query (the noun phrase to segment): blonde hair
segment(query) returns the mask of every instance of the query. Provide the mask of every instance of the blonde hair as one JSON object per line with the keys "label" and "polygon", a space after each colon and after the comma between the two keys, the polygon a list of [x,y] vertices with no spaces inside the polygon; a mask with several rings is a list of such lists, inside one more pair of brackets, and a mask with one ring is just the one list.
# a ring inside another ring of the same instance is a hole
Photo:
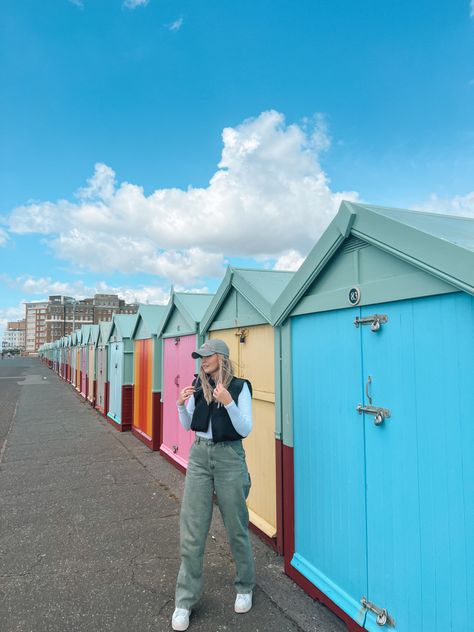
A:
{"label": "blonde hair", "polygon": [[[216,384],[221,383],[225,389],[228,387],[234,375],[234,369],[232,361],[227,357],[221,354],[217,354],[219,361],[219,366]],[[210,377],[205,372],[201,366],[199,373],[199,379],[203,392],[204,398],[209,405],[214,400],[213,393],[214,388],[210,382]]]}

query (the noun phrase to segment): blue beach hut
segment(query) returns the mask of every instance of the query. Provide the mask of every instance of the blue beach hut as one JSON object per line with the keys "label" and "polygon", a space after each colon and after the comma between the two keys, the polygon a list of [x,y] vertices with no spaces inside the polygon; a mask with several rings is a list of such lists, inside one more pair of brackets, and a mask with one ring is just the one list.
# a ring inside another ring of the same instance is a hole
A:
{"label": "blue beach hut", "polygon": [[287,573],[315,597],[337,612],[352,630],[378,630],[382,627],[399,632],[441,632],[472,629],[470,606],[474,601],[474,422],[474,219],[343,202],[337,215],[278,300],[273,311],[273,322],[282,327],[282,361],[280,383],[284,441],[285,521],[285,566]]}

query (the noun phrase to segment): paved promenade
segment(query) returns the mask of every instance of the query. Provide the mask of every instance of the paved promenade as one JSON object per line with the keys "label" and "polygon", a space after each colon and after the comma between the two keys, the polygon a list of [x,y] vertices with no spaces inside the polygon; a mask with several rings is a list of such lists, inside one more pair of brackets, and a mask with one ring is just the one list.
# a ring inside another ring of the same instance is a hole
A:
{"label": "paved promenade", "polygon": [[[16,358],[0,361],[0,632],[142,632],[171,630],[169,622],[173,609],[174,585],[179,563],[178,542],[179,505],[185,478],[156,453],[152,453],[129,433],[119,434],[68,386],[37,360]],[[253,609],[246,615],[234,614],[233,566],[219,513],[216,506],[206,553],[203,599],[191,618],[190,632],[225,632],[232,630],[255,632],[343,632],[346,627],[325,608],[308,597],[284,575],[281,559],[252,534],[258,577]]]}

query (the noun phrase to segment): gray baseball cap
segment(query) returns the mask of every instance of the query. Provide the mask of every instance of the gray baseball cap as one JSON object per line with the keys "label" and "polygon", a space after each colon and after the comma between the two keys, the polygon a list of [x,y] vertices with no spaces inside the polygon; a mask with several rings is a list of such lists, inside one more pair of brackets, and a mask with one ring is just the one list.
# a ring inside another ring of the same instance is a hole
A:
{"label": "gray baseball cap", "polygon": [[197,359],[198,358],[207,357],[217,353],[225,356],[229,358],[229,349],[227,345],[223,340],[217,339],[210,339],[205,342],[202,346],[191,354],[193,358]]}

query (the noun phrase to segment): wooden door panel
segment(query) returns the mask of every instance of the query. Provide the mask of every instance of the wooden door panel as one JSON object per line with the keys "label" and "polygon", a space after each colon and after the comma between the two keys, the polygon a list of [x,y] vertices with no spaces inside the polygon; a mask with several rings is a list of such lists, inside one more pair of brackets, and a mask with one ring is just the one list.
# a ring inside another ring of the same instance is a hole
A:
{"label": "wooden door panel", "polygon": [[[386,313],[390,319],[377,334],[363,328],[364,380],[370,374],[372,378],[371,391],[374,405],[389,408],[392,416],[377,427],[369,414],[364,420],[366,437],[367,479],[368,599],[386,610],[395,618],[397,632],[439,632],[468,629],[470,624],[469,604],[474,602],[473,584],[474,552],[472,532],[474,475],[472,448],[474,444],[474,425],[471,420],[474,407],[474,298],[459,293],[374,306],[363,310],[363,315]],[[366,627],[372,632],[380,629],[372,613],[368,613]]]}
{"label": "wooden door panel", "polygon": [[364,430],[363,419],[354,411],[362,395],[362,370],[360,356],[360,331],[354,327],[353,321],[360,309],[354,308],[295,317],[292,322],[295,519],[295,553],[291,564],[353,618],[361,623],[359,601],[361,594],[367,587],[366,511],[365,498]]}

